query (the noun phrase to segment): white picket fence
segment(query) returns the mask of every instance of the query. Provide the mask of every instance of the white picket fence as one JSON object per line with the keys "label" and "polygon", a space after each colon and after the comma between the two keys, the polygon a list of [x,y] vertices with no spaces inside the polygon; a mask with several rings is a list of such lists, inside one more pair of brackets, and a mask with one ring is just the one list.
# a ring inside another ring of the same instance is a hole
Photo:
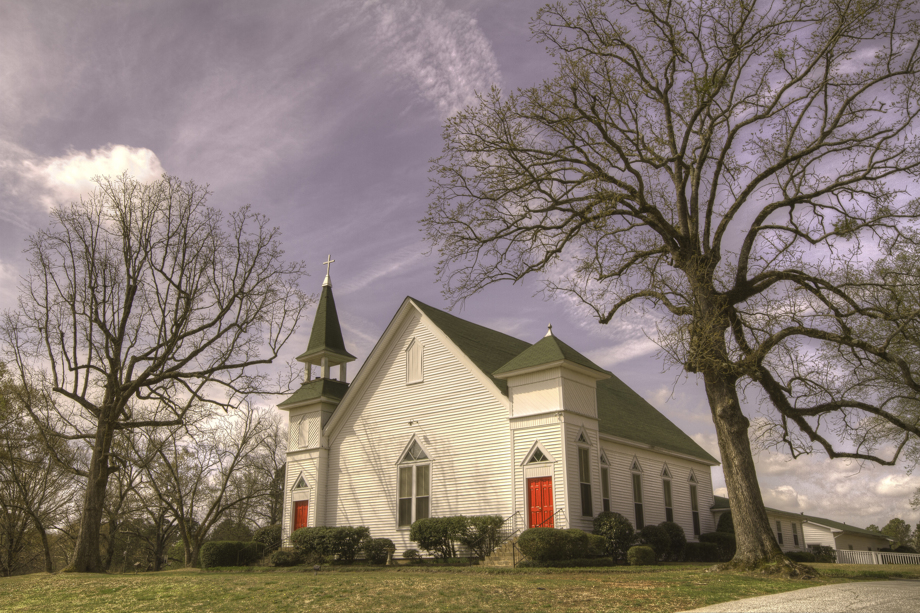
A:
{"label": "white picket fence", "polygon": [[842,550],[837,550],[837,564],[920,564],[920,554],[867,551]]}

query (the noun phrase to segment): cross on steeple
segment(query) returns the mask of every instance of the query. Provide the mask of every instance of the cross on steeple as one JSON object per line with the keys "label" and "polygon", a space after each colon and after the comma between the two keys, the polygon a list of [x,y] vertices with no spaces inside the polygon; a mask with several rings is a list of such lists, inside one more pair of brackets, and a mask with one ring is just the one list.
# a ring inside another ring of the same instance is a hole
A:
{"label": "cross on steeple", "polygon": [[327,267],[326,278],[324,279],[323,286],[331,286],[330,275],[330,269],[331,263],[336,261],[331,258],[331,254],[327,256],[327,261],[323,262]]}

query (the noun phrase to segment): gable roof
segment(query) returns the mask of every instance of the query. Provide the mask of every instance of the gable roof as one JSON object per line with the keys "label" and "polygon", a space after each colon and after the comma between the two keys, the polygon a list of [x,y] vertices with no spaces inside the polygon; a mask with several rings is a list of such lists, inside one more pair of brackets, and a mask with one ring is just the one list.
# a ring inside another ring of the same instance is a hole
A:
{"label": "gable roof", "polygon": [[320,398],[325,397],[336,400],[341,399],[345,394],[349,387],[348,383],[335,380],[319,378],[304,383],[289,397],[277,405],[278,408],[283,408],[303,402]]}
{"label": "gable roof", "polygon": [[[799,517],[803,520],[822,525],[832,529],[884,539],[893,540],[884,535],[851,525],[824,518],[786,511],[765,507],[768,512],[781,513]],[[717,510],[730,509],[730,502],[728,498],[720,496],[713,496],[714,502],[710,510]]]}
{"label": "gable roof", "polygon": [[495,371],[496,375],[523,369],[562,361],[566,360],[606,375],[610,375],[609,371],[604,370],[587,358],[551,334],[549,334],[536,343],[532,345]]}
{"label": "gable roof", "polygon": [[356,358],[346,350],[334,300],[331,285],[323,285],[313,324],[307,350],[295,359],[305,361],[310,357],[324,353],[331,353],[346,358],[350,361]]}
{"label": "gable roof", "polygon": [[[655,448],[687,455],[718,465],[718,461],[650,404],[615,376],[597,382],[597,398],[598,428],[601,433],[630,440]],[[496,385],[503,395],[508,396],[507,382],[494,376],[498,371],[535,346],[521,340],[460,318],[411,298],[412,302]],[[570,351],[569,355],[581,355],[558,340],[558,352]],[[593,369],[607,373],[582,356]],[[547,352],[557,350],[547,346]]]}

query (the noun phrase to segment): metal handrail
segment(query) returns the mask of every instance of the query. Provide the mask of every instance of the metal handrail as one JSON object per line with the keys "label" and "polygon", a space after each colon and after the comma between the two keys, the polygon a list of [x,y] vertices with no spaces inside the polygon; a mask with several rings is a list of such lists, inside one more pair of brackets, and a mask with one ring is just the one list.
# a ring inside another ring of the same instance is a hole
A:
{"label": "metal handrail", "polygon": [[[516,512],[507,517],[502,519],[502,522],[496,534],[496,539],[494,544],[490,553],[495,551],[499,547],[514,536],[520,529],[512,529],[510,532],[505,529],[507,523],[520,514],[520,510]],[[479,539],[469,546],[470,552],[472,555],[473,550],[487,537],[492,535],[487,533],[482,535]],[[472,565],[473,556],[470,555],[470,565]],[[513,520],[510,525],[514,526]]]}
{"label": "metal handrail", "polygon": [[535,528],[544,527],[544,524],[552,520],[558,514],[564,515],[564,509],[560,508],[555,510],[552,515],[551,515],[536,526],[532,526]]}

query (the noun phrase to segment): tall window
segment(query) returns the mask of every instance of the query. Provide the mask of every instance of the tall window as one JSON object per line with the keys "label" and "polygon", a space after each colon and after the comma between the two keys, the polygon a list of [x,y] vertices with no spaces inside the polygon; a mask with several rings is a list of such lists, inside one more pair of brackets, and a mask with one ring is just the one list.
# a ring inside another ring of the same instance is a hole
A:
{"label": "tall window", "polygon": [[398,503],[398,526],[402,527],[411,525],[414,521],[430,517],[430,460],[416,440],[404,454],[399,468]]}
{"label": "tall window", "polygon": [[673,522],[673,514],[672,499],[671,484],[671,480],[664,480],[663,483],[664,503],[665,509],[666,521]]}
{"label": "tall window", "polygon": [[636,524],[636,528],[640,529],[644,527],[644,521],[642,495],[641,475],[635,472],[632,476],[634,499],[634,503]]}
{"label": "tall window", "polygon": [[783,535],[781,527],[781,522],[780,520],[776,520],[777,541],[781,546],[784,542],[783,541]]}
{"label": "tall window", "polygon": [[590,476],[589,449],[582,447],[578,447],[579,473],[581,488],[582,516],[593,517],[593,509],[591,489]]}
{"label": "tall window", "polygon": [[799,546],[799,541],[797,527],[796,523],[791,523],[791,529],[793,538],[793,542],[795,546]]}
{"label": "tall window", "polygon": [[671,475],[667,465],[665,464],[662,470],[662,477],[664,502],[666,521],[673,522],[673,509],[672,500],[671,479]]}
{"label": "tall window", "polygon": [[600,456],[601,468],[601,478],[602,498],[603,512],[610,512],[609,476],[609,464],[603,451]]}
{"label": "tall window", "polygon": [[694,535],[699,536],[701,532],[700,527],[700,519],[697,492],[697,485],[692,483],[690,485],[690,493],[692,517]]}

